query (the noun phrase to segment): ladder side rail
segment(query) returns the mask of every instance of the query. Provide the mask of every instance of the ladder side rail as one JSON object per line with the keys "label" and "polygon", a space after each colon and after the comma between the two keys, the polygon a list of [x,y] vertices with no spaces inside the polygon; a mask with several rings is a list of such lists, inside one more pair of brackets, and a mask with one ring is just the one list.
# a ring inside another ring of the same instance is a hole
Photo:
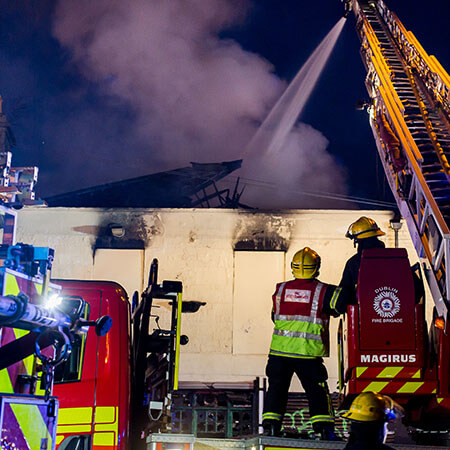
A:
{"label": "ladder side rail", "polygon": [[[447,317],[448,308],[445,300],[446,296],[445,293],[450,291],[450,278],[446,271],[445,292],[437,278],[437,273],[445,267],[448,267],[450,255],[450,234],[443,235],[441,245],[444,249],[444,261],[441,260],[437,268],[431,263],[435,250],[430,246],[430,242],[427,238],[424,232],[419,230],[418,218],[423,217],[423,224],[432,218],[434,220],[432,209],[428,208],[422,210],[420,200],[411,202],[411,199],[402,195],[398,191],[398,181],[397,176],[393,170],[391,165],[386,157],[386,150],[378,135],[378,131],[373,121],[371,121],[371,127],[383,167],[389,184],[397,204],[399,210],[406,223],[414,246],[418,255],[425,264],[426,262],[425,273],[438,314],[443,317]],[[414,174],[412,174],[413,178],[411,185],[411,194],[414,198],[426,200],[426,196],[422,189],[420,182]]]}
{"label": "ladder side rail", "polygon": [[[391,119],[391,124],[394,128],[400,140],[406,156],[415,174],[418,174],[418,181],[422,188],[423,195],[433,211],[433,214],[436,218],[437,224],[442,234],[448,233],[448,227],[440,213],[439,208],[429,190],[421,170],[422,156],[403,119],[404,111],[403,106],[389,77],[389,70],[384,62],[383,56],[379,50],[378,43],[372,40],[368,39],[368,44],[372,56],[369,65],[371,64],[379,80],[374,81],[373,91],[381,94],[378,98],[387,108],[388,115]],[[362,32],[367,32],[366,38],[370,27],[365,18],[366,24],[361,28]],[[367,49],[365,54],[370,55],[370,54]],[[385,97],[391,97],[388,101]],[[385,64],[382,66],[381,60]],[[372,94],[369,89],[369,94],[374,95]],[[399,104],[402,106],[398,109]],[[366,61],[370,58],[366,57]]]}
{"label": "ladder side rail", "polygon": [[[398,108],[403,115],[404,111],[404,107],[393,85],[389,75],[389,69],[381,52],[378,40],[365,16],[362,19],[364,23],[361,28],[361,32],[366,34],[365,35],[363,40],[365,45],[363,45],[367,52],[366,57],[366,63],[370,64],[367,59],[369,59],[373,66],[379,78],[379,82],[387,86],[389,93],[393,98]],[[419,151],[417,155],[421,155]]]}
{"label": "ladder side rail", "polygon": [[406,30],[404,26],[398,17],[386,7],[383,1],[378,1],[378,9],[405,59],[408,64],[416,68],[425,84],[436,100],[442,104],[446,109],[448,114],[450,110],[450,78],[440,64],[436,64],[436,59],[427,54],[412,32]]}
{"label": "ladder side rail", "polygon": [[[432,195],[423,176],[420,165],[422,162],[422,156],[403,119],[403,111],[398,108],[397,98],[393,94],[395,90],[387,75],[383,70],[376,57],[373,57],[371,62],[378,77],[379,82],[374,82],[374,89],[377,94],[377,101],[385,107],[384,111],[390,119],[390,124],[394,129],[400,141],[406,157],[414,174],[416,175],[416,182],[421,186],[420,190],[428,207],[432,210],[432,213],[436,220],[439,230],[442,235],[446,234],[450,232],[446,223],[440,212],[439,208]],[[420,219],[421,214],[417,215]],[[424,231],[422,226],[421,233]]]}
{"label": "ladder side rail", "polygon": [[[380,13],[392,36],[398,45],[406,62],[417,69],[421,80],[433,97],[447,109],[447,116],[449,109],[450,89],[450,78],[444,69],[438,63],[437,59],[428,55],[412,33],[406,30],[402,23],[395,14],[390,12],[382,0],[378,3]],[[435,295],[433,296],[438,307],[438,312],[447,317],[445,303],[442,297],[447,297],[450,290],[450,272],[445,270],[448,265],[450,255],[449,248],[449,234],[440,223],[441,215],[433,208],[433,204],[439,209],[435,201],[429,203],[427,199],[419,230],[421,235],[425,232],[425,228],[432,216],[435,222],[438,226],[440,237],[437,244],[428,248],[427,254],[430,267],[427,274],[427,278],[434,286]],[[420,202],[424,198],[419,197],[416,192],[416,217],[420,218]],[[443,286],[437,283],[437,273],[445,274],[445,282]],[[437,296],[436,286],[441,286]],[[431,281],[431,271],[434,276]],[[427,191],[423,190],[423,195]]]}
{"label": "ladder side rail", "polygon": [[[445,262],[450,261],[450,234],[446,234],[444,237],[444,243],[443,241],[444,250],[444,254]],[[450,275],[447,270],[446,275],[446,292],[449,293],[450,291]],[[445,316],[443,317],[447,317],[447,315],[441,314],[439,314]],[[450,266],[446,265],[446,267],[450,267]]]}

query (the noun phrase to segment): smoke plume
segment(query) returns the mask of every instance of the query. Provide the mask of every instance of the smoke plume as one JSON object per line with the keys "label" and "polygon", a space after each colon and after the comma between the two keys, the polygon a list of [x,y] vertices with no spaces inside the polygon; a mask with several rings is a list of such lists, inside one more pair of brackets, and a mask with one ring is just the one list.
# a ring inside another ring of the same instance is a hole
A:
{"label": "smoke plume", "polygon": [[[218,37],[221,31],[244,20],[251,5],[241,0],[99,0],[60,0],[55,10],[53,31],[60,44],[70,50],[71,61],[82,74],[96,85],[110,102],[119,101],[129,109],[134,118],[133,125],[127,132],[132,146],[118,150],[117,146],[110,147],[112,152],[126,152],[128,164],[134,167],[139,160],[140,175],[180,167],[191,162],[216,162],[241,158],[245,147],[285,88],[285,83],[275,75],[273,66],[260,56],[244,50],[234,41]],[[246,201],[262,207],[283,207],[324,206],[323,202],[305,203],[305,198],[293,192],[299,190],[344,192],[344,176],[333,159],[326,151],[327,141],[321,133],[302,123],[295,127],[286,140],[282,155],[275,160],[250,155],[241,171],[241,176],[267,182],[274,201],[270,204],[266,191],[259,199],[260,183],[249,182],[249,194],[252,200]],[[106,131],[100,117],[96,117],[100,134]]]}

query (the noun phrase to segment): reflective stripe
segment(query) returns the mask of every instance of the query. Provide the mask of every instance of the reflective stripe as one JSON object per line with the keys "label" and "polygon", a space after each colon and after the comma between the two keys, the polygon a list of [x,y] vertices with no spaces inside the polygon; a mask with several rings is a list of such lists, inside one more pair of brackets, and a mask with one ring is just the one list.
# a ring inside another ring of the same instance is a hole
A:
{"label": "reflective stripe", "polygon": [[96,423],[110,423],[115,421],[115,407],[97,407],[95,413],[96,411],[95,419]]}
{"label": "reflective stripe", "polygon": [[317,311],[319,303],[320,295],[321,292],[324,285],[320,282],[318,282],[314,294],[311,309],[311,317],[316,316]]}
{"label": "reflective stripe", "polygon": [[13,385],[12,385],[8,370],[6,367],[5,369],[1,370],[0,371],[0,392],[5,393],[13,393]]}
{"label": "reflective stripe", "polygon": [[323,325],[323,321],[321,318],[308,316],[298,315],[275,315],[273,320],[288,321],[299,321],[317,324],[319,325]]}
{"label": "reflective stripe", "polygon": [[282,415],[278,413],[268,412],[264,413],[263,412],[262,419],[265,420],[265,419],[280,420],[281,422],[282,416]]}
{"label": "reflective stripe", "polygon": [[20,291],[20,290],[17,279],[14,275],[10,273],[6,273],[5,276],[4,295],[18,295]]}
{"label": "reflective stripe", "polygon": [[287,330],[274,329],[273,335],[274,334],[275,335],[287,337],[302,338],[302,339],[321,340],[321,336],[310,333],[302,332]]}
{"label": "reflective stripe", "polygon": [[53,448],[52,436],[49,431],[42,415],[37,405],[10,403],[11,408],[22,432],[28,444],[30,449],[40,449],[42,444],[42,439],[46,436],[48,448]]}
{"label": "reflective stripe", "polygon": [[388,380],[387,382],[372,382],[367,386],[363,389],[363,392],[371,391],[376,392],[380,392],[389,384]]}
{"label": "reflective stripe", "polygon": [[399,389],[398,389],[397,393],[414,393],[425,383],[421,382],[407,382]]}
{"label": "reflective stripe", "polygon": [[383,369],[377,376],[379,378],[392,378],[396,377],[401,370],[403,370],[403,367],[394,367],[390,366]]}
{"label": "reflective stripe", "polygon": [[58,424],[57,431],[59,433],[90,433],[92,428],[90,424],[88,425],[62,425]]}
{"label": "reflective stripe", "polygon": [[334,291],[333,295],[331,299],[330,304],[331,309],[333,309],[337,312],[335,308],[337,301],[337,300],[339,297],[340,293],[342,290],[342,288],[341,287],[337,287]]}
{"label": "reflective stripe", "polygon": [[100,432],[102,433],[95,432],[93,436],[93,446],[116,446],[115,433],[111,432]]}
{"label": "reflective stripe", "polygon": [[323,326],[319,324],[309,323],[311,322],[293,321],[284,321],[276,320],[274,329],[279,330],[284,330],[298,332],[303,332],[310,333],[314,335],[322,335],[323,331]]}
{"label": "reflective stripe", "polygon": [[93,407],[76,407],[74,408],[60,408],[58,418],[58,425],[65,425],[88,424],[92,424],[92,417]]}
{"label": "reflective stripe", "polygon": [[118,433],[118,407],[97,407],[95,411],[95,424],[94,431],[96,432],[103,431],[114,432],[116,437]]}
{"label": "reflective stripe", "polygon": [[369,367],[356,367],[356,377],[360,377],[368,368]]}
{"label": "reflective stripe", "polygon": [[283,356],[295,358],[308,359],[315,359],[316,357],[317,356],[303,355],[295,353],[288,353],[280,351],[274,350],[270,350],[269,354],[271,355],[278,356]]}
{"label": "reflective stripe", "polygon": [[282,283],[281,283],[278,290],[276,294],[276,306],[275,315],[279,315],[280,309],[281,297],[283,289],[286,283],[286,282]]}
{"label": "reflective stripe", "polygon": [[311,420],[312,423],[319,422],[334,422],[334,417],[329,415],[315,415],[317,416],[312,416],[310,420]]}

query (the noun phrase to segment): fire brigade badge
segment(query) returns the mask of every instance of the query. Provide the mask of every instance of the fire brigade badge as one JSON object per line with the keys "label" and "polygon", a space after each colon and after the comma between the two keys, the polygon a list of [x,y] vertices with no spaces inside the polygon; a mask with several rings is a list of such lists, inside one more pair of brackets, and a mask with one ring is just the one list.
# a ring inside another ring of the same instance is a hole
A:
{"label": "fire brigade badge", "polygon": [[375,295],[373,303],[374,309],[377,314],[383,318],[393,318],[400,310],[400,301],[396,294],[399,290],[388,287],[383,287],[375,290]]}
{"label": "fire brigade badge", "polygon": [[291,289],[286,289],[285,296],[285,302],[310,303],[311,294],[311,291],[307,290]]}

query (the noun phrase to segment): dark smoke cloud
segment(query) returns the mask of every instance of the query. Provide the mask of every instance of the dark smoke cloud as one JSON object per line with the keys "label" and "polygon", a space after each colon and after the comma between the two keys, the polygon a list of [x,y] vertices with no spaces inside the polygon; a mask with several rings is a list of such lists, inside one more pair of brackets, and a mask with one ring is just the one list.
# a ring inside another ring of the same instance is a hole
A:
{"label": "dark smoke cloud", "polygon": [[[98,123],[96,143],[88,147],[96,151],[95,160],[111,160],[111,152],[121,154],[120,160],[128,177],[138,165],[141,174],[180,167],[191,161],[214,162],[240,158],[246,145],[285,87],[284,83],[274,74],[272,65],[258,55],[243,50],[235,41],[219,39],[219,32],[244,20],[251,6],[247,1],[215,0],[61,0],[55,9],[53,29],[54,35],[71,53],[71,61],[83,75],[97,86],[104,97],[129,109],[129,125],[118,142],[110,128],[117,129],[120,114],[110,114],[104,122],[94,107],[85,118],[74,112],[72,129],[77,137],[83,133],[83,127]],[[281,201],[291,189],[319,190],[345,192],[344,176],[326,150],[327,142],[321,133],[301,123],[293,131],[287,139],[284,156],[274,161],[251,156],[246,162],[241,175],[270,182],[273,202],[269,203],[265,193],[261,202],[254,186],[249,188],[252,202],[267,207],[308,205],[300,196]],[[103,173],[98,179],[106,178],[107,169],[96,164],[94,168]],[[84,160],[79,153],[75,158],[81,171]],[[105,135],[113,145],[105,146]],[[92,164],[83,170],[88,173],[93,169]],[[113,111],[120,111],[120,105],[114,105]],[[315,200],[313,206],[323,206]],[[61,138],[65,134],[60,126]]]}

